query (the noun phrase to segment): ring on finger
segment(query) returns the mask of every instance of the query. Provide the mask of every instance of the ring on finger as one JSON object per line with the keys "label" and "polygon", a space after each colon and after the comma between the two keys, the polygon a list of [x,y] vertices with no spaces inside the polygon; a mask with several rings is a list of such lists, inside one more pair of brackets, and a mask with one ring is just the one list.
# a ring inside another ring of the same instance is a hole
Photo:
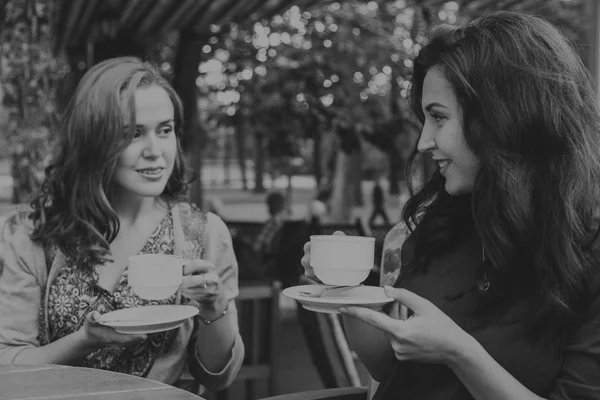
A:
{"label": "ring on finger", "polygon": [[203,274],[204,280],[201,286],[204,290],[205,289],[208,287],[208,280],[206,274]]}

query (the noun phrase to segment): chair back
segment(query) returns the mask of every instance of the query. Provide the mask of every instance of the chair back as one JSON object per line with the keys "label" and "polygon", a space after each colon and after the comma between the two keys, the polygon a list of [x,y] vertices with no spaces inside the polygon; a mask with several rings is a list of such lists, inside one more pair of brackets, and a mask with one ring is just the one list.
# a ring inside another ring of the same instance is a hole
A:
{"label": "chair back", "polygon": [[264,224],[264,221],[259,222],[255,221],[241,221],[227,220],[226,224],[229,229],[232,236],[240,236],[249,238],[253,239],[257,237],[261,231]]}
{"label": "chair back", "polygon": [[[358,371],[354,361],[353,354],[348,345],[340,316],[336,314],[317,313],[304,309],[301,304],[297,302],[297,315],[314,365],[325,388],[360,387],[361,383]],[[300,283],[309,283],[303,276]]]}
{"label": "chair back", "polygon": [[232,386],[217,393],[216,399],[221,400],[228,399],[231,391],[236,383],[242,383],[246,400],[256,400],[257,383],[266,382],[268,396],[274,395],[277,391],[277,369],[275,353],[277,349],[280,332],[280,317],[279,298],[282,284],[278,281],[268,282],[247,282],[240,285],[239,294],[236,300],[238,311],[240,332],[245,346],[245,358],[242,366]]}
{"label": "chair back", "polygon": [[[306,310],[297,302],[298,317],[314,364],[317,369],[325,388],[339,388],[351,386],[357,387],[364,383],[368,388],[368,395],[357,398],[366,399],[371,399],[380,384],[370,377],[367,382],[360,382],[354,360],[353,354],[349,348],[345,334],[342,328],[340,315],[316,313]],[[386,270],[377,275],[377,281],[373,284],[381,286],[395,284],[390,279],[397,277],[400,265],[388,265]],[[368,235],[376,238],[376,242],[379,249],[379,255],[376,250],[377,265],[382,267],[381,262],[384,240],[391,227],[387,227],[386,231],[381,230],[371,231]],[[346,397],[339,397],[335,394],[331,394],[332,397],[310,397],[317,399],[346,399]],[[400,235],[397,240],[401,241],[396,245],[401,246],[407,235]],[[313,282],[302,276],[300,283],[309,284]],[[305,392],[298,395],[305,396],[309,393]],[[393,272],[390,267],[396,268]]]}
{"label": "chair back", "polygon": [[239,278],[240,282],[263,279],[265,273],[262,262],[261,255],[254,250],[253,246],[257,238],[261,231],[264,224],[263,222],[237,221],[226,221],[232,238],[233,248],[238,262]]}
{"label": "chair back", "polygon": [[[7,216],[0,216],[0,233],[4,228],[5,223],[8,218]],[[2,254],[0,254],[0,277],[2,276],[3,268],[4,266]]]}

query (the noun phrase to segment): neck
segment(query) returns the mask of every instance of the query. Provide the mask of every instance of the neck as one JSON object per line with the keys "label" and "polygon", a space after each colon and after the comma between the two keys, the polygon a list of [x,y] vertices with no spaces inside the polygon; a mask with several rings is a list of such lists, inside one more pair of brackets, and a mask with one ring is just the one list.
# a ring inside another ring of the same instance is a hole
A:
{"label": "neck", "polygon": [[158,197],[145,197],[127,193],[120,192],[115,195],[112,205],[119,218],[121,225],[133,225],[140,217],[150,215],[158,210],[165,210],[168,208],[166,202]]}

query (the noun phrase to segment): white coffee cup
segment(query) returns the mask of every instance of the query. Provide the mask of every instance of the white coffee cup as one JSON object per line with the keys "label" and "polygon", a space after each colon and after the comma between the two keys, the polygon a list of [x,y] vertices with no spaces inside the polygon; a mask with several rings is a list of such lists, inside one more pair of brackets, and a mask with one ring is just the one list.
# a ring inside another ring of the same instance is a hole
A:
{"label": "white coffee cup", "polygon": [[310,264],[316,275],[323,283],[333,285],[344,285],[351,286],[358,285],[364,281],[368,276],[373,267],[374,259],[374,254],[375,238],[359,236],[327,235],[312,235],[311,239]]}
{"label": "white coffee cup", "polygon": [[135,294],[141,298],[149,300],[156,300],[165,299],[175,294],[182,282],[184,259],[173,255],[157,254],[143,254],[129,257],[128,276],[129,284]]}

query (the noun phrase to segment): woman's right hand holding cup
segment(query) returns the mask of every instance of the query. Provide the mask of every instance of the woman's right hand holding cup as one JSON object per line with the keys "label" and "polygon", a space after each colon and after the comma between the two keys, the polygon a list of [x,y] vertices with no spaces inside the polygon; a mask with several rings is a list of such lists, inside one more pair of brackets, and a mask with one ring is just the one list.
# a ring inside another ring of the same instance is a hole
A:
{"label": "woman's right hand holding cup", "polygon": [[[303,251],[304,249],[304,254],[301,260],[301,264],[304,269],[304,275],[308,278],[318,283],[322,283],[316,276],[312,267],[310,264],[310,258],[311,242],[309,241],[304,244]],[[337,235],[346,236],[342,231],[335,231],[332,235]]]}

